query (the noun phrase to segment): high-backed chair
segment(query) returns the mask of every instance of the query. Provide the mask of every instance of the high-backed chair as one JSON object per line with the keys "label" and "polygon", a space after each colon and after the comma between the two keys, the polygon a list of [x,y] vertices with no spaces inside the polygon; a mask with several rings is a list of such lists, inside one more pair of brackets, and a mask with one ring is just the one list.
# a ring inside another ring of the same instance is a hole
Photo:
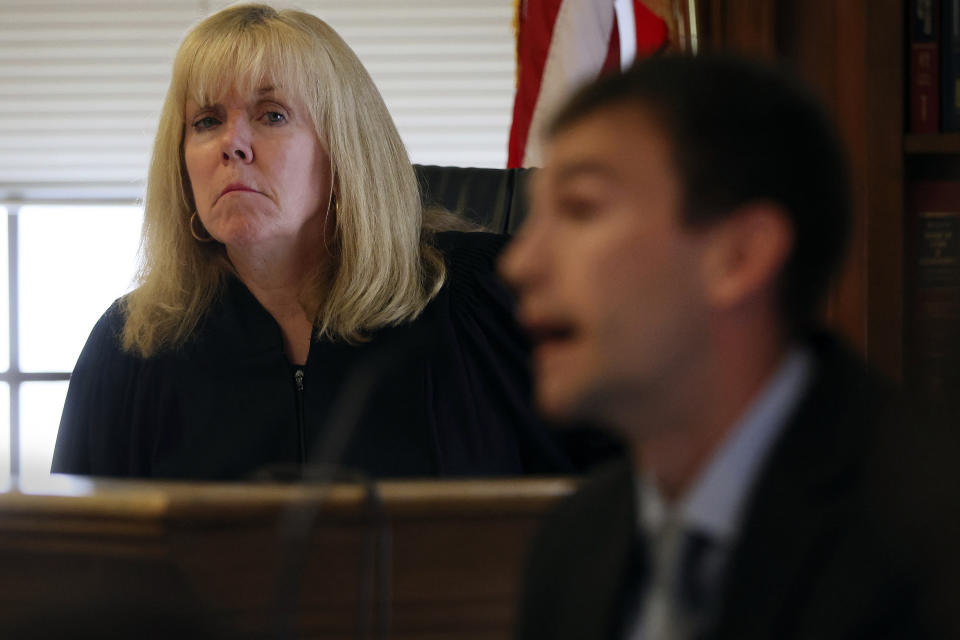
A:
{"label": "high-backed chair", "polygon": [[414,165],[420,183],[422,199],[426,205],[437,204],[492,231],[503,233],[514,233],[519,227],[527,214],[526,184],[530,169],[502,169],[447,167],[428,165]]}
{"label": "high-backed chair", "polygon": [[[420,184],[422,199],[425,205],[439,205],[491,231],[513,234],[520,227],[528,212],[527,185],[533,170],[527,169],[499,169],[450,167],[426,165],[414,165]],[[577,427],[567,426],[560,433],[576,469],[586,470],[597,464],[625,454],[625,449],[621,443],[608,434],[585,425]]]}

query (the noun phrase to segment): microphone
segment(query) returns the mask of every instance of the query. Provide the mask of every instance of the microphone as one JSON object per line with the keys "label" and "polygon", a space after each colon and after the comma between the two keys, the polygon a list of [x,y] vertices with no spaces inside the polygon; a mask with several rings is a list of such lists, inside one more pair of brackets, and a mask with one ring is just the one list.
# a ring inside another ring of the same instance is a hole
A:
{"label": "microphone", "polygon": [[322,429],[318,432],[310,449],[312,461],[300,471],[300,479],[320,489],[317,498],[307,504],[291,506],[281,518],[278,535],[285,549],[278,578],[275,608],[277,619],[278,638],[296,638],[294,622],[302,594],[305,566],[303,559],[309,552],[311,534],[317,525],[322,507],[330,486],[336,482],[355,482],[363,486],[370,527],[367,532],[361,577],[357,638],[368,638],[374,633],[372,616],[375,603],[377,626],[374,637],[388,639],[390,626],[392,543],[385,509],[375,480],[364,472],[347,468],[339,464],[362,417],[363,410],[379,385],[395,374],[401,374],[413,355],[431,351],[435,344],[423,327],[414,324],[401,334],[402,341],[394,340],[381,345],[369,353],[351,369]]}

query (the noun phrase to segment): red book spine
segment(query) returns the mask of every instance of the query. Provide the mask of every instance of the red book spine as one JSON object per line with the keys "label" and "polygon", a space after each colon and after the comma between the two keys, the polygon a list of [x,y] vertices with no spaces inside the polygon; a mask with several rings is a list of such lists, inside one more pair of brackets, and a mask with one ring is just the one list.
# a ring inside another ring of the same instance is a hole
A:
{"label": "red book spine", "polygon": [[940,55],[939,0],[911,0],[910,5],[910,131],[916,133],[933,133],[939,131],[940,83],[939,59]]}

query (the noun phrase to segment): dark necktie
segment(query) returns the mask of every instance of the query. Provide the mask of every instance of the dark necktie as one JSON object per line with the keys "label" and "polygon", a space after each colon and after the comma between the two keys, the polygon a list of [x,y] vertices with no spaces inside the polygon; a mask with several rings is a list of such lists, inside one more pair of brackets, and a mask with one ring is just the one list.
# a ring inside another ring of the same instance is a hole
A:
{"label": "dark necktie", "polygon": [[635,614],[638,605],[642,608],[633,624],[627,623],[625,637],[631,640],[690,640],[702,634],[711,617],[720,568],[717,564],[716,547],[708,535],[700,531],[679,531],[667,525],[652,538],[650,545],[642,545],[648,554],[648,561],[643,563],[648,575],[636,577],[633,583],[632,609]]}
{"label": "dark necktie", "polygon": [[716,605],[722,568],[718,545],[712,537],[700,530],[690,530],[685,533],[678,569],[677,597],[677,608],[689,638],[697,638],[704,632],[712,619]]}

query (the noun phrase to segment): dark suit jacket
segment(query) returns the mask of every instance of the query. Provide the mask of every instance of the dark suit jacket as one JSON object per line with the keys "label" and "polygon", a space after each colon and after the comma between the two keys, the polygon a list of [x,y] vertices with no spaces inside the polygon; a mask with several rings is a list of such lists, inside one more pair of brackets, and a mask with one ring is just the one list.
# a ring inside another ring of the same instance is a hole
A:
{"label": "dark suit jacket", "polygon": [[[812,384],[767,459],[751,492],[738,541],[732,550],[714,622],[706,637],[745,640],[753,638],[960,638],[956,577],[960,528],[955,425],[927,425],[904,409],[894,392],[868,374],[859,360],[825,335],[812,341],[817,363]],[[620,637],[625,612],[637,606],[637,594],[630,589],[646,571],[636,540],[637,520],[632,468],[623,462],[595,474],[546,521],[529,554],[517,637],[522,640]]]}

